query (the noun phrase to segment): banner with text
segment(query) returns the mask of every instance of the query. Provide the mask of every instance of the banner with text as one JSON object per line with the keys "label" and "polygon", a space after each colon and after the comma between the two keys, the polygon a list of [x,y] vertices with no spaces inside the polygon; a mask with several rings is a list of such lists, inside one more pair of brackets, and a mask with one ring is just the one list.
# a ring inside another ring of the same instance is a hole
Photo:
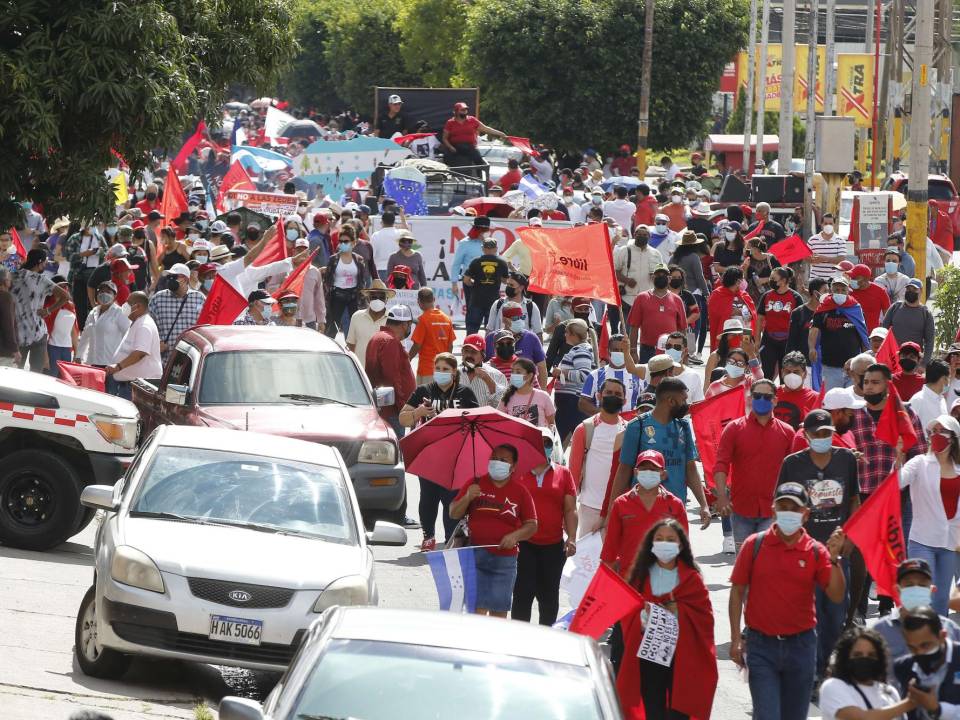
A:
{"label": "banner with text", "polygon": [[[780,101],[782,94],[782,44],[772,42],[768,47],[766,72],[764,73],[765,81],[758,86],[755,100],[760,97],[759,93],[760,87],[765,88],[765,111],[777,112],[780,110]],[[802,112],[806,105],[807,93],[807,61],[810,51],[806,44],[795,44],[795,72],[793,88],[794,104],[795,111]],[[826,65],[825,46],[818,46],[817,53],[816,112],[823,112]],[[737,55],[737,64],[736,77],[741,88],[746,89],[748,56],[744,51]],[[754,63],[759,67],[759,52]]]}
{"label": "banner with text", "polygon": [[298,196],[279,193],[254,192],[243,190],[228,190],[225,194],[225,202],[228,210],[233,210],[241,206],[255,211],[273,216],[295,214],[297,210],[298,202]]}
{"label": "banner with text", "polygon": [[861,53],[837,54],[837,114],[844,117],[854,117],[856,127],[868,128],[872,126],[873,104],[873,91],[874,59],[872,54]]}

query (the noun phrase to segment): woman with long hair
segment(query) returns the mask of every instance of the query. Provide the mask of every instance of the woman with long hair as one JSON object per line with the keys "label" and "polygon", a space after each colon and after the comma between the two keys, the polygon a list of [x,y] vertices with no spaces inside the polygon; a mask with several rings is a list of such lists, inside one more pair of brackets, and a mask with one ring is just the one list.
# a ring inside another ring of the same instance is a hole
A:
{"label": "woman with long hair", "polygon": [[[679,522],[671,517],[656,522],[646,534],[627,579],[646,601],[643,609],[622,621],[625,648],[617,680],[618,692],[625,717],[644,717],[648,720],[683,720],[687,718],[709,719],[718,678],[713,613],[708,590],[693,556],[688,536]],[[679,627],[674,653],[668,665],[637,657],[645,629],[653,613],[653,605],[675,616]]]}
{"label": "woman with long hair", "polygon": [[745,246],[741,224],[736,221],[729,221],[723,227],[721,240],[714,244],[712,253],[721,272],[730,267],[739,267],[743,260]]}
{"label": "woman with long hair", "polygon": [[512,416],[524,419],[539,427],[553,427],[556,411],[554,404],[548,393],[533,386],[537,373],[537,367],[531,360],[524,358],[515,358],[509,378],[510,383],[497,409]]}

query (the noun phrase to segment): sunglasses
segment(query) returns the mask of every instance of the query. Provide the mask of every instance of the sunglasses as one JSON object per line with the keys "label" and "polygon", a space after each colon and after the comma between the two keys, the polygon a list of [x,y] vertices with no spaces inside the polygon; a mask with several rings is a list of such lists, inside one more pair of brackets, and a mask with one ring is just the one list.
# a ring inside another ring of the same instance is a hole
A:
{"label": "sunglasses", "polygon": [[668,349],[683,350],[683,345],[681,344],[667,344],[664,349]]}
{"label": "sunglasses", "polygon": [[775,396],[772,394],[763,394],[757,393],[752,395],[753,399],[757,400],[758,399],[773,400]]}

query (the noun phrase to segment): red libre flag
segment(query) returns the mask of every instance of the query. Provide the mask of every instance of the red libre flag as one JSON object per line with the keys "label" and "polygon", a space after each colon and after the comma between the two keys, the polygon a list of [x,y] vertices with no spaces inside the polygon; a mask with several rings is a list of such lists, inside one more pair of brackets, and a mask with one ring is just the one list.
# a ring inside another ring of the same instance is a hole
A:
{"label": "red libre flag", "polygon": [[899,357],[899,344],[891,328],[887,334],[876,354],[876,361],[889,367],[892,373],[900,372]]}
{"label": "red libre flag", "polygon": [[247,307],[247,300],[231,285],[217,274],[197,320],[197,325],[207,324],[218,325],[231,325]]}
{"label": "red libre flag", "polygon": [[198,124],[196,130],[185,142],[171,163],[171,167],[180,173],[185,172],[187,165],[187,161],[190,155],[203,139],[206,128],[205,122],[202,119]]}
{"label": "red libre flag", "polygon": [[769,252],[777,258],[781,265],[786,265],[806,258],[812,256],[812,251],[803,239],[798,236],[793,236],[776,243],[770,247]]}
{"label": "red libre flag", "polygon": [[597,639],[617,621],[642,607],[644,602],[642,596],[606,565],[600,564],[577,609],[569,627],[569,631],[591,636]]}
{"label": "red libre flag", "polygon": [[225,208],[224,202],[227,192],[231,190],[248,190],[255,191],[256,187],[243,167],[239,160],[233,162],[225,174],[220,184],[217,201],[217,207],[222,213]]}
{"label": "red libre flag", "polygon": [[529,138],[525,138],[512,136],[508,136],[507,140],[515,147],[522,150],[526,154],[533,157],[539,158],[539,153],[532,148]]}
{"label": "red libre flag", "polygon": [[902,526],[900,493],[897,469],[890,474],[844,524],[843,530],[860,551],[863,556],[867,569],[876,582],[879,593],[899,600],[896,585],[896,571],[898,564],[906,558],[906,544]]}
{"label": "red libre flag", "polygon": [[918,438],[908,413],[893,383],[888,383],[888,396],[887,401],[876,425],[875,437],[885,442],[892,447],[896,448],[899,440],[903,443],[902,449],[904,453],[917,444]]}
{"label": "red libre flag", "polygon": [[22,242],[20,235],[15,227],[11,227],[10,232],[13,244],[22,261],[26,258],[27,252]]}
{"label": "red libre flag", "polygon": [[[707,484],[711,489],[714,485],[713,475],[721,433],[726,424],[745,415],[745,394],[742,387],[735,387],[705,400],[693,404],[689,409]],[[731,482],[728,476],[727,482],[728,488]]]}
{"label": "red libre flag", "polygon": [[286,259],[288,256],[285,239],[285,233],[282,216],[277,219],[276,232],[273,237],[268,240],[258,256],[252,263],[253,266],[262,266],[274,262]]}
{"label": "red libre flag", "polygon": [[169,225],[182,213],[188,211],[188,203],[178,175],[175,169],[171,167],[164,185],[163,196],[161,204],[160,211],[163,216],[164,222]]}
{"label": "red libre flag", "polygon": [[319,249],[318,247],[312,254],[291,273],[285,279],[273,294],[274,298],[279,299],[282,294],[286,292],[294,292],[298,298],[301,297],[306,273]]}
{"label": "red libre flag", "polygon": [[531,291],[554,295],[577,296],[600,300],[615,305],[620,305],[619,289],[613,265],[612,252],[606,224],[596,224],[571,228],[559,228],[527,227],[518,229],[520,240],[529,252],[532,267],[529,287]]}
{"label": "red libre flag", "polygon": [[79,363],[64,361],[58,361],[57,365],[60,379],[69,384],[104,392],[106,374],[103,369]]}

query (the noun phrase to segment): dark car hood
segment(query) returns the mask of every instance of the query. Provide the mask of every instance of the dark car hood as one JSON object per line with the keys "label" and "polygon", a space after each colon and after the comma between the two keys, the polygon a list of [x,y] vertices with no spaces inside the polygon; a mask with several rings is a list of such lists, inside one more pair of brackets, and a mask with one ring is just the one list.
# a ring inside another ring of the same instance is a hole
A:
{"label": "dark car hood", "polygon": [[207,406],[200,408],[198,413],[201,420],[208,425],[280,435],[316,442],[327,440],[341,440],[360,441],[370,439],[386,439],[391,432],[374,407],[350,407],[333,404],[308,405],[291,403],[279,405],[231,405]]}

